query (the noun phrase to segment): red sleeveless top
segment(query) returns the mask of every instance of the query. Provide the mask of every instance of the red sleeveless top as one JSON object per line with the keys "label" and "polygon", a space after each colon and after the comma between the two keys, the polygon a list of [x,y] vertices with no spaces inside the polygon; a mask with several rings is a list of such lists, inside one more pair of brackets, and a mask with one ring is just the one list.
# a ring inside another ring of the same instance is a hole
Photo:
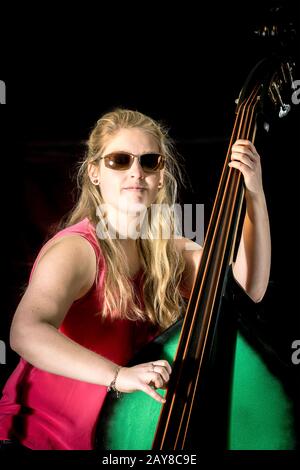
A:
{"label": "red sleeveless top", "polygon": [[[106,395],[106,387],[64,377],[40,370],[21,358],[17,366],[4,386],[2,399],[0,401],[0,440],[16,437],[24,446],[36,450],[66,449],[73,450],[89,450],[93,448],[97,419]],[[89,292],[73,303],[59,329],[64,334],[78,343],[120,365],[126,365],[135,352],[155,336],[155,328],[147,322],[138,321],[102,319],[99,313],[102,309],[103,295],[103,286],[106,268],[104,258],[96,238],[94,225],[86,218],[78,223],[60,231],[43,246],[55,238],[71,234],[78,234],[88,240],[95,252],[97,260],[97,273],[94,283]],[[137,296],[143,306],[142,291],[142,271],[132,279]],[[29,282],[38,260],[44,247],[42,247],[31,271]]]}

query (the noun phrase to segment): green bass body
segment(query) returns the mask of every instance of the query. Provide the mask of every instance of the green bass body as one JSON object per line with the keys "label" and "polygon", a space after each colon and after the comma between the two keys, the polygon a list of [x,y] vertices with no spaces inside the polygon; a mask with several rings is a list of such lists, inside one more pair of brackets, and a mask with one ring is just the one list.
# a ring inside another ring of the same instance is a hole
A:
{"label": "green bass body", "polygon": [[[296,439],[294,429],[292,405],[280,382],[268,369],[260,357],[239,333],[237,339],[233,373],[233,379],[228,437],[228,449],[237,450],[285,450],[294,449],[296,445]],[[96,445],[97,449],[116,450],[150,450],[152,445],[162,406],[142,391],[128,394],[124,394],[118,399],[109,394],[100,415],[97,432]],[[132,364],[165,358],[171,365],[174,359],[179,339],[182,322],[178,322],[152,342],[137,356]],[[165,391],[158,390],[163,395]]]}

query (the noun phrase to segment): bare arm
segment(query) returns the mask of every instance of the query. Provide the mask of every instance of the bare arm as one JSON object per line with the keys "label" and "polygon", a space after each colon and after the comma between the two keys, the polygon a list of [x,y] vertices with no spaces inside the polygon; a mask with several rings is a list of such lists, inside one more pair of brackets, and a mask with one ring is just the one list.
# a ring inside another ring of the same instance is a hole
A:
{"label": "bare arm", "polygon": [[[234,277],[250,298],[255,302],[259,302],[263,297],[266,291],[269,279],[271,262],[271,242],[269,222],[267,207],[263,189],[260,158],[253,144],[249,141],[240,139],[232,146],[232,159],[229,165],[241,171],[243,175],[245,183],[246,214],[244,221],[242,234],[235,262],[233,264],[233,273]],[[186,266],[184,274],[184,287],[187,286],[188,290],[192,289],[202,252],[201,247],[194,242],[190,242],[186,239],[182,239],[177,242],[179,247],[183,250],[183,254],[186,262]]]}
{"label": "bare arm", "polygon": [[[107,386],[111,383],[115,376],[117,365],[100,355],[78,344],[58,331],[59,327],[73,302],[87,291],[93,282],[96,270],[96,261],[93,249],[86,240],[79,236],[73,236],[61,240],[49,248],[38,262],[29,285],[15,313],[11,328],[10,341],[12,349],[34,366],[51,373],[91,383]],[[144,364],[129,368],[123,367],[119,373],[117,385],[119,390],[129,392],[136,390],[142,390],[158,401],[164,401],[150,385],[154,384],[157,388],[165,386],[168,380],[171,369],[167,361],[155,361],[156,366],[154,372],[152,365]]]}
{"label": "bare arm", "polygon": [[49,248],[39,261],[34,272],[30,283],[15,313],[11,328],[10,341],[11,346],[16,352],[30,363],[43,370],[68,377],[97,384],[108,385],[114,377],[115,366],[112,362],[81,346],[58,331],[58,329],[71,305],[82,291],[87,283],[92,284],[92,278],[95,267],[91,261],[95,256],[87,242],[76,237],[69,239],[62,239],[55,245]]}
{"label": "bare arm", "polygon": [[175,244],[177,248],[183,256],[185,262],[185,266],[182,278],[181,286],[180,287],[182,296],[188,298],[193,288],[202,255],[203,250],[202,246],[186,238],[182,237],[175,240]]}
{"label": "bare arm", "polygon": [[233,147],[231,166],[240,170],[243,174],[245,182],[246,213],[243,228],[242,235],[236,259],[233,268],[233,273],[236,280],[251,298],[254,302],[259,302],[263,297],[267,288],[270,274],[271,256],[271,240],[268,214],[265,196],[263,191],[260,158],[254,146],[251,142],[244,140],[238,140]]}

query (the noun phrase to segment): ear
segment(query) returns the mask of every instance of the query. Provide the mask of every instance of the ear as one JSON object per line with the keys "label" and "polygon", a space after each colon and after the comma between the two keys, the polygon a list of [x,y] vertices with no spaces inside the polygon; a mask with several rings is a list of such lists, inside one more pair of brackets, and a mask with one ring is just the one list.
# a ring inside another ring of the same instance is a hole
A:
{"label": "ear", "polygon": [[100,175],[99,166],[93,163],[89,163],[88,166],[88,172],[89,178],[90,178],[92,182],[96,179],[99,179]]}
{"label": "ear", "polygon": [[164,183],[164,170],[163,168],[160,172],[160,176],[158,186],[159,189],[162,188],[162,187]]}

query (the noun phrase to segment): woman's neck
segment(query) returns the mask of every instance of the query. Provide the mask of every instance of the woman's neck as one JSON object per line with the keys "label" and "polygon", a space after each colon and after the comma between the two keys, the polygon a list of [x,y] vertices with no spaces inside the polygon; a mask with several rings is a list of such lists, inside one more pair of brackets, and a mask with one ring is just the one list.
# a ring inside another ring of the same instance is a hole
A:
{"label": "woman's neck", "polygon": [[107,226],[111,237],[119,239],[123,246],[133,247],[136,245],[136,241],[140,236],[140,232],[143,220],[145,216],[146,211],[142,212],[131,213],[124,211],[124,212],[115,209],[108,211],[106,216]]}

